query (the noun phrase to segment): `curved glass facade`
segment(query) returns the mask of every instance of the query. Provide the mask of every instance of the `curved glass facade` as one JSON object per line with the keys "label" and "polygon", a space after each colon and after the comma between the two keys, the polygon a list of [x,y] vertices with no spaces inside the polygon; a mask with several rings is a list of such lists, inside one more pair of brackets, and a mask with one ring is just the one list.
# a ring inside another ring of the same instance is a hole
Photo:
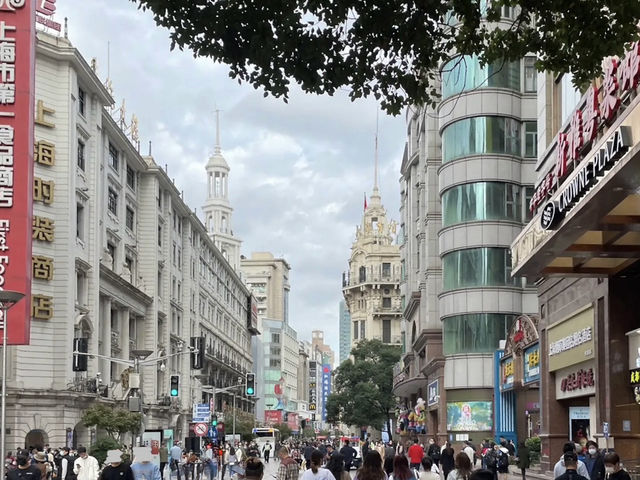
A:
{"label": "curved glass facade", "polygon": [[462,222],[491,220],[521,221],[521,203],[520,186],[513,184],[497,182],[479,182],[455,186],[445,191],[442,195],[442,227]]}
{"label": "curved glass facade", "polygon": [[520,80],[520,62],[499,61],[493,64],[481,66],[477,56],[458,56],[446,63],[441,69],[442,91],[442,98],[444,99],[463,92],[481,88],[503,88],[517,91],[521,91]]}
{"label": "curved glass facade", "polygon": [[519,285],[519,278],[511,278],[511,257],[509,248],[481,247],[453,251],[442,256],[442,269],[443,291],[465,288],[497,286],[515,286]]}
{"label": "curved glass facade", "polygon": [[442,132],[442,159],[443,163],[465,156],[483,154],[506,154],[516,156],[521,156],[521,122],[508,117],[486,116],[461,119],[447,126]]}
{"label": "curved glass facade", "polygon": [[515,319],[515,315],[491,313],[479,313],[458,315],[443,319],[443,331],[444,355],[451,355],[465,353],[493,353],[499,346],[499,341],[507,338],[507,334]]}

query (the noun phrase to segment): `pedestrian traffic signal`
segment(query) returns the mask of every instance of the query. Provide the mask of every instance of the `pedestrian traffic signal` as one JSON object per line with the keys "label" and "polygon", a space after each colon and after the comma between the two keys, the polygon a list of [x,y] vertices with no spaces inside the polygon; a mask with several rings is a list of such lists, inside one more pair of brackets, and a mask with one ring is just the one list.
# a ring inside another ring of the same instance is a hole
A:
{"label": "pedestrian traffic signal", "polygon": [[218,419],[216,414],[212,415],[212,419],[211,424],[214,428],[217,427],[218,423]]}
{"label": "pedestrian traffic signal", "polygon": [[[86,338],[73,338],[73,351],[74,351],[72,363],[72,370],[75,372],[83,372],[87,371],[88,359],[86,353],[88,353],[88,342]],[[78,354],[74,353],[78,351]]]}
{"label": "pedestrian traffic signal", "polygon": [[179,375],[171,375],[170,380],[170,396],[173,397],[177,397],[179,394]]}
{"label": "pedestrian traffic signal", "polygon": [[250,397],[254,397],[256,395],[255,388],[255,374],[253,373],[247,373],[246,376],[246,395]]}
{"label": "pedestrian traffic signal", "polygon": [[191,337],[190,341],[191,351],[190,355],[191,359],[191,368],[197,370],[202,369],[203,365],[203,358],[204,350],[203,352],[204,342],[204,337]]}

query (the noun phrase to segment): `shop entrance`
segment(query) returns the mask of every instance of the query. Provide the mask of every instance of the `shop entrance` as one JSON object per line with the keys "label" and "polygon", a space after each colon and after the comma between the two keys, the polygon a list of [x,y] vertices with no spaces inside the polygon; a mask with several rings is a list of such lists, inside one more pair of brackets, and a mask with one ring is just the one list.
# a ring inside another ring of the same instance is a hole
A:
{"label": "shop entrance", "polygon": [[29,431],[25,438],[25,448],[29,449],[30,451],[34,448],[36,448],[40,451],[44,450],[44,446],[48,444],[48,437],[47,433],[43,430],[39,429],[36,429]]}
{"label": "shop entrance", "polygon": [[589,406],[577,406],[575,407],[569,407],[569,431],[570,437],[574,443],[586,445],[587,440],[591,438],[590,425],[590,411]]}

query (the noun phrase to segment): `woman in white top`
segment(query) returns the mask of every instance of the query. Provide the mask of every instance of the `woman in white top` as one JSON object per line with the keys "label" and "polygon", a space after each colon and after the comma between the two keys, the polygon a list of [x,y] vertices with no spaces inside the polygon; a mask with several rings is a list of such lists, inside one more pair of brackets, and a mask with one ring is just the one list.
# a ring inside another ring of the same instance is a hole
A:
{"label": "woman in white top", "polygon": [[428,456],[424,456],[421,462],[423,470],[419,475],[419,480],[440,480],[440,473],[438,467],[434,464],[432,459]]}
{"label": "woman in white top", "polygon": [[323,454],[318,450],[314,450],[311,455],[311,468],[305,471],[300,480],[336,480],[334,476],[329,469],[321,468],[323,461]]}
{"label": "woman in white top", "polygon": [[459,452],[455,458],[455,469],[450,472],[446,480],[468,480],[471,475],[472,471],[471,461],[469,460],[469,456],[463,452]]}

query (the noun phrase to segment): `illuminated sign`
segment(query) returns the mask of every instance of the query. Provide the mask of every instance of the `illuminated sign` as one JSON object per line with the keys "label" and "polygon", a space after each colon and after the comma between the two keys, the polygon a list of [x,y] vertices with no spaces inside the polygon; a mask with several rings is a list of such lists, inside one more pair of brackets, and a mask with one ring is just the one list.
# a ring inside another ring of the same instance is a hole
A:
{"label": "illuminated sign", "polygon": [[501,360],[501,389],[506,390],[512,388],[514,384],[515,365],[512,357],[508,357]]}
{"label": "illuminated sign", "polygon": [[31,298],[32,253],[32,212],[34,127],[35,43],[35,0],[1,0],[0,5],[0,289],[13,290],[25,294],[25,299],[11,311],[11,327],[7,332],[9,344],[28,344],[30,321],[32,313]]}
{"label": "illuminated sign", "polygon": [[531,382],[539,380],[540,374],[540,347],[538,343],[534,345],[525,350],[523,359],[524,365],[524,384]]}
{"label": "illuminated sign", "polygon": [[640,368],[636,368],[629,371],[629,382],[631,386],[636,386],[640,385]]}

